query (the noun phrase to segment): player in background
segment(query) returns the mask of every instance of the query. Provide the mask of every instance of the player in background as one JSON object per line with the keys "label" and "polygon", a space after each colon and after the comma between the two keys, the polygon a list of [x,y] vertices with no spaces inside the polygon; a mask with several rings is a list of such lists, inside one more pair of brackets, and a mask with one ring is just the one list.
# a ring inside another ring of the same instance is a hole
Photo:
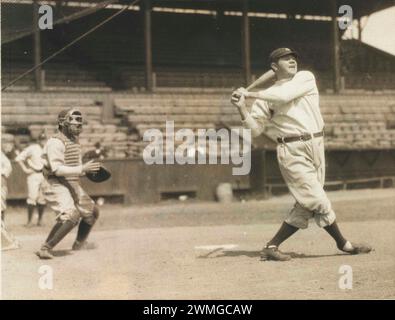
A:
{"label": "player in background", "polygon": [[5,212],[7,208],[7,198],[8,190],[7,181],[12,171],[12,166],[10,161],[6,155],[6,153],[10,152],[13,146],[8,143],[3,143],[2,145],[1,156],[1,221],[3,224],[5,217]]}
{"label": "player in background", "polygon": [[95,149],[87,151],[83,156],[83,162],[86,162],[90,160],[102,160],[106,158],[107,157],[106,150],[107,149],[103,148],[100,142],[96,142],[94,146],[95,148]]}
{"label": "player in background", "polygon": [[43,192],[45,181],[43,174],[43,161],[42,156],[43,152],[43,148],[46,142],[46,137],[44,133],[41,133],[38,137],[36,142],[27,147],[20,153],[19,153],[15,159],[27,176],[27,182],[28,196],[26,201],[27,203],[27,209],[28,217],[26,227],[32,227],[32,218],[36,207],[37,208],[38,214],[37,226],[41,226],[46,203]]}

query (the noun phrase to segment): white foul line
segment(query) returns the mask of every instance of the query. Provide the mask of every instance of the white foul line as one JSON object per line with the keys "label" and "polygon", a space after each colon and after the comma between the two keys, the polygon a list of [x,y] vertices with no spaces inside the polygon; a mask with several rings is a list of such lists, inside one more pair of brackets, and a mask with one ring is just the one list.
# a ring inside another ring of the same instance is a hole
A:
{"label": "white foul line", "polygon": [[221,244],[219,245],[209,245],[195,246],[194,248],[198,250],[207,250],[224,249],[232,249],[238,247],[238,245],[236,244]]}

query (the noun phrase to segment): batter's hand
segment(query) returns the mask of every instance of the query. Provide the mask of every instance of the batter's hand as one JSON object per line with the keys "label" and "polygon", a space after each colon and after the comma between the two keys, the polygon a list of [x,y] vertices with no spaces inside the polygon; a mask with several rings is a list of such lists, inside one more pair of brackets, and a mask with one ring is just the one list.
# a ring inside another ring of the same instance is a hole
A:
{"label": "batter's hand", "polygon": [[237,107],[240,108],[244,106],[245,106],[245,96],[242,94],[237,90],[232,93],[231,103]]}
{"label": "batter's hand", "polygon": [[240,87],[232,93],[231,103],[232,102],[238,102],[238,101],[242,95],[243,96],[246,98],[247,98],[249,93],[248,90],[243,87]]}
{"label": "batter's hand", "polygon": [[90,160],[90,161],[84,164],[83,163],[82,169],[83,173],[90,172],[94,172],[99,171],[100,167],[101,167],[101,163],[97,162],[94,162],[94,160]]}
{"label": "batter's hand", "polygon": [[236,91],[240,93],[240,94],[246,96],[244,97],[248,97],[249,92],[248,91],[246,88],[242,87],[241,87],[236,90]]}

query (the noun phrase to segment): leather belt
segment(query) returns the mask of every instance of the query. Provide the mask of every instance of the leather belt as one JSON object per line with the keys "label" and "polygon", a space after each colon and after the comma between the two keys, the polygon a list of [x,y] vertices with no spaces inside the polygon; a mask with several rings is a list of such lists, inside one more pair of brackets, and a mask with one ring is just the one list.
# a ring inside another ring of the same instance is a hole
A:
{"label": "leather belt", "polygon": [[[280,143],[286,143],[298,141],[307,141],[311,139],[313,137],[309,134],[308,133],[298,136],[293,136],[277,138],[277,142]],[[315,137],[321,137],[325,134],[324,133],[323,131],[312,134]]]}

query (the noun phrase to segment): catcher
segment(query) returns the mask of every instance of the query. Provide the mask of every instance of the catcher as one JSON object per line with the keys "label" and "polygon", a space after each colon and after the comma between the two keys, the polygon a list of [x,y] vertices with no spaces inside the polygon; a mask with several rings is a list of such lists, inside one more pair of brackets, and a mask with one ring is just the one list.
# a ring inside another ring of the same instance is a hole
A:
{"label": "catcher", "polygon": [[57,214],[57,222],[50,232],[45,242],[36,254],[41,259],[52,259],[53,256],[50,251],[79,223],[77,235],[76,239],[72,247],[73,250],[78,250],[83,247],[89,234],[99,215],[99,211],[93,200],[89,196],[83,189],[80,184],[80,176],[86,174],[92,181],[99,182],[106,180],[110,175],[108,171],[102,167],[100,163],[92,160],[82,165],[81,154],[81,147],[79,143],[79,136],[82,130],[83,120],[81,112],[75,108],[61,111],[58,116],[58,132],[48,140],[44,148],[43,156],[44,164],[44,173],[47,183],[44,193],[46,200],[51,207]]}

